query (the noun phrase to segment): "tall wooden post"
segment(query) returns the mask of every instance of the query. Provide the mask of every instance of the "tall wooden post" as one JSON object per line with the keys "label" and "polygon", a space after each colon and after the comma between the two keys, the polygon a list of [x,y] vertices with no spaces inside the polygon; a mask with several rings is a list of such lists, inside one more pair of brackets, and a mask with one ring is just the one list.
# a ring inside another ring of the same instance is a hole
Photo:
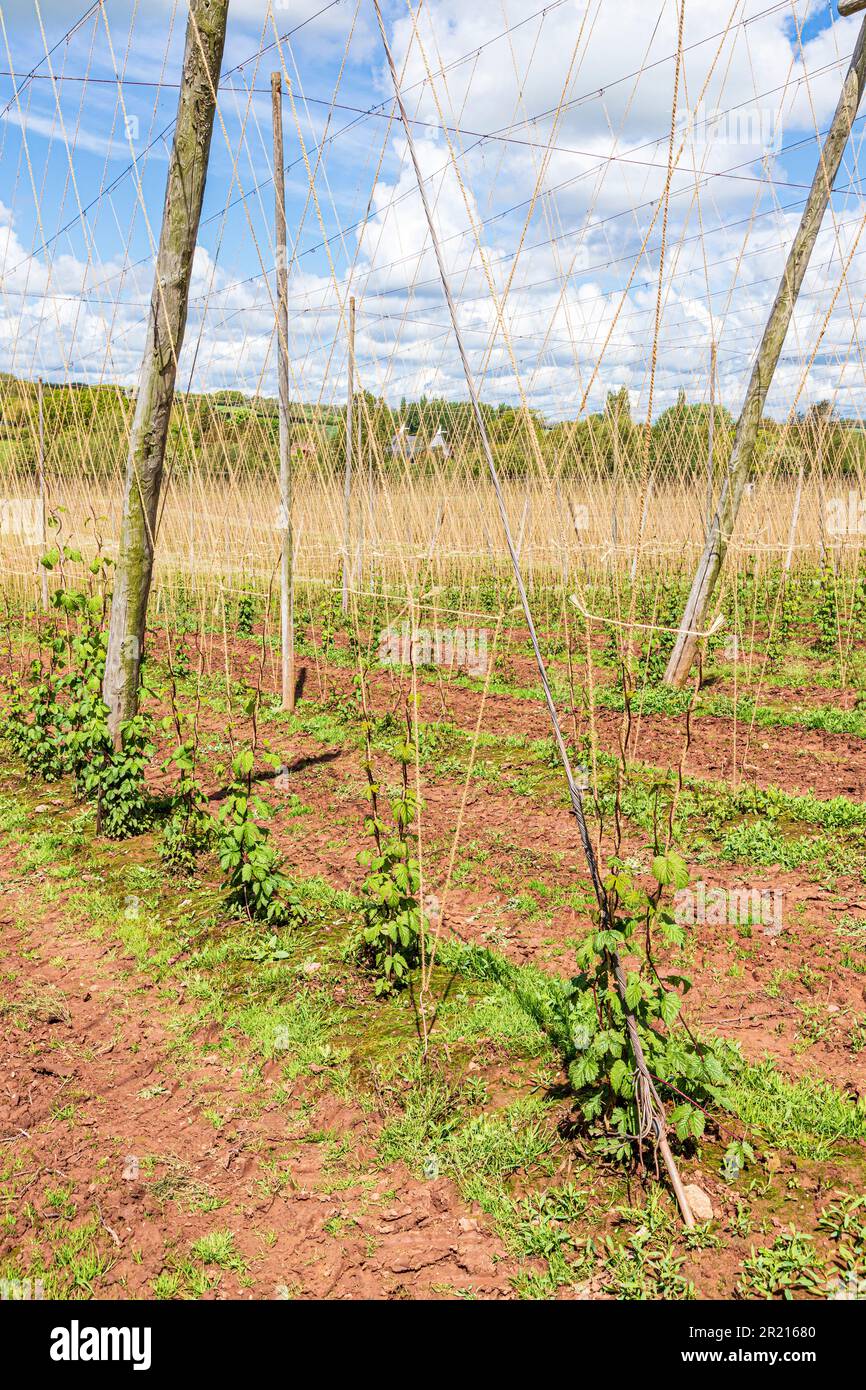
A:
{"label": "tall wooden post", "polygon": [[[360,590],[362,586],[365,542],[366,542],[366,528],[363,503],[359,499],[358,514],[358,534],[354,568],[356,589]],[[359,400],[359,406],[353,432],[354,438],[354,455],[358,459],[359,469],[363,470],[363,461],[366,442],[363,426],[363,414],[362,401]]]}
{"label": "tall wooden post", "polygon": [[378,532],[376,512],[377,500],[377,491],[374,476],[374,434],[372,429],[368,429],[366,440],[368,504],[369,517],[367,551],[369,559],[369,591],[373,595],[375,588],[375,567],[376,551],[378,547]]}
{"label": "tall wooden post", "polygon": [[288,316],[288,276],[281,73],[271,74],[275,197],[275,233],[277,277],[278,396],[279,400],[280,528],[283,536],[281,560],[281,660],[282,708],[291,712],[295,706],[294,624],[294,575],[291,456],[291,443],[289,415]]}
{"label": "tall wooden post", "polygon": [[795,545],[800,512],[804,477],[804,461],[801,457],[794,501],[789,529],[786,555],[784,565],[784,574],[787,576],[791,568],[794,549]]}
{"label": "tall wooden post", "polygon": [[[866,20],[863,21],[833,120],[820,155],[819,163],[759,348],[736,431],[726,475],[665,674],[666,683],[682,687],[693,664],[700,631],[705,628],[709,607],[722,567],[752,463],[764,405],[808,265],[866,83]],[[850,0],[840,5],[840,14],[866,7],[866,0]]]}
{"label": "tall wooden post", "polygon": [[[38,406],[38,472],[40,519],[40,560],[46,554],[47,540],[47,507],[44,440],[44,392],[43,381],[40,376],[37,384]],[[48,592],[48,575],[45,566],[40,563],[40,579],[41,601],[43,609],[47,609],[49,605]]]}
{"label": "tall wooden post", "polygon": [[638,542],[635,547],[632,559],[630,574],[631,583],[636,584],[641,538],[644,536],[654,487],[654,478],[652,473],[647,480],[640,517]]}
{"label": "tall wooden post", "polygon": [[225,40],[229,0],[190,0],[178,110],[169,165],[163,215],[145,347],[128,450],[119,553],[115,576],[103,693],[109,712],[109,728],[118,743],[121,723],[136,714],[148,601],[152,577],[157,517],[169,423],[187,315],[189,289],[208,164],[219,77]]}
{"label": "tall wooden post", "polygon": [[347,381],[346,432],[344,486],[343,543],[342,589],[342,613],[347,613],[348,607],[351,531],[351,489],[353,454],[353,424],[355,333],[355,299],[353,295],[349,302],[349,325]]}
{"label": "tall wooden post", "polygon": [[825,473],[824,422],[820,420],[816,433],[816,444],[813,464],[817,477],[818,514],[819,524],[820,568],[823,570],[827,562],[827,528],[826,524],[827,514],[825,490]]}
{"label": "tall wooden post", "polygon": [[614,481],[611,514],[611,564],[615,568],[617,558],[616,553],[619,541],[619,520],[621,457],[620,422],[621,398],[617,392],[613,413],[613,469]]}
{"label": "tall wooden post", "polygon": [[715,398],[717,351],[716,342],[712,341],[710,353],[709,415],[705,518],[705,540],[711,529],[713,514],[714,480],[715,407]]}

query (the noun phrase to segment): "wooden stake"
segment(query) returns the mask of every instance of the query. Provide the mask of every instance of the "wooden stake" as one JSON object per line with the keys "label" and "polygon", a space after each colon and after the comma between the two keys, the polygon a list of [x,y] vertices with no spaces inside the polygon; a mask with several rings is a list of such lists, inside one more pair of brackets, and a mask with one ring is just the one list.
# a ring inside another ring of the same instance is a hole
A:
{"label": "wooden stake", "polygon": [[43,609],[47,609],[49,605],[48,590],[48,573],[41,561],[46,552],[47,544],[47,504],[45,470],[43,382],[41,376],[37,382],[38,405],[38,476],[40,499],[40,557],[39,561],[41,601]]}
{"label": "wooden stake", "polygon": [[[651,474],[647,481],[641,512],[639,538],[643,537],[645,531],[653,490],[654,480]],[[636,583],[640,544],[640,540],[635,548],[631,563],[630,578],[632,584]]]}
{"label": "wooden stake", "polygon": [[153,570],[156,525],[169,423],[174,396],[177,368],[185,331],[189,289],[207,171],[220,69],[225,41],[229,0],[190,0],[181,83],[145,347],[128,450],[119,553],[115,575],[103,693],[109,712],[109,729],[118,744],[121,723],[136,714],[148,602]]}
{"label": "wooden stake", "polygon": [[686,682],[695,657],[699,631],[705,627],[708,611],[723,564],[753,459],[765,400],[770,387],[804,277],[866,84],[866,19],[861,26],[840,98],[821,153],[801,221],[784,268],[782,279],[766,325],[744,401],[722,489],[665,674],[665,682],[679,688]]}
{"label": "wooden stake", "polygon": [[349,321],[345,459],[344,490],[343,564],[342,569],[342,611],[345,615],[348,611],[351,529],[351,488],[353,453],[353,413],[355,337],[355,300],[354,296],[349,299]]}
{"label": "wooden stake", "polygon": [[820,568],[823,570],[827,562],[826,500],[825,495],[823,422],[819,420],[816,435],[816,455],[813,465],[817,474],[818,515],[819,525]]}
{"label": "wooden stake", "polygon": [[709,536],[713,515],[714,481],[715,396],[717,349],[714,340],[711,344],[710,359],[709,403],[710,408],[708,434],[707,474],[705,518],[705,539]]}
{"label": "wooden stake", "polygon": [[277,274],[277,300],[279,447],[280,500],[279,524],[282,535],[281,574],[281,677],[282,709],[292,712],[295,706],[294,603],[293,507],[289,410],[288,322],[288,277],[281,74],[277,72],[271,74],[275,199],[275,235]]}
{"label": "wooden stake", "polygon": [[[355,549],[354,568],[356,590],[361,590],[363,578],[363,562],[365,543],[365,521],[363,501],[359,499],[358,516],[358,535]],[[357,413],[357,419],[354,423],[353,442],[354,453],[357,458],[362,476],[365,441],[363,429],[363,417],[362,402],[359,400],[359,409]]]}
{"label": "wooden stake", "polygon": [[796,490],[789,531],[787,550],[784,565],[785,576],[790,572],[800,512],[804,475],[804,461],[801,457]]}

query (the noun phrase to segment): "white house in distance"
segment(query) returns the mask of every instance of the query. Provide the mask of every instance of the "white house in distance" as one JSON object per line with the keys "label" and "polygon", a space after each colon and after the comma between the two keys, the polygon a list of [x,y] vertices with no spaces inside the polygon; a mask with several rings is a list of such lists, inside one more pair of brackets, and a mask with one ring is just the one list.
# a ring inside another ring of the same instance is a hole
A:
{"label": "white house in distance", "polygon": [[389,451],[392,456],[404,456],[409,460],[428,452],[440,452],[444,458],[449,458],[451,454],[450,445],[439,427],[426,445],[418,434],[410,434],[407,430],[405,425],[401,425],[391,441],[389,447]]}

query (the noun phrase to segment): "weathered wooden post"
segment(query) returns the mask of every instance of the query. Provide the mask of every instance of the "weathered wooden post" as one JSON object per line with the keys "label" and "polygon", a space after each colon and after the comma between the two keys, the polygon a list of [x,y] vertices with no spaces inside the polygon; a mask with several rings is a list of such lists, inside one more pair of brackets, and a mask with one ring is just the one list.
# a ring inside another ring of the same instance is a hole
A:
{"label": "weathered wooden post", "polygon": [[[825,141],[801,219],[762,338],[737,427],[726,475],[665,674],[665,682],[678,687],[684,685],[694,660],[700,630],[705,627],[711,600],[721,571],[753,459],[763,408],[808,264],[818,236],[838,169],[861,101],[866,80],[866,19],[863,20],[833,120]],[[839,15],[849,15],[866,8],[866,0],[839,0]]]}
{"label": "weathered wooden post", "polygon": [[715,396],[717,349],[715,341],[711,342],[710,361],[709,409],[707,468],[705,520],[705,539],[709,535],[713,516],[714,474],[715,418]]}
{"label": "weathered wooden post", "polygon": [[635,547],[630,570],[630,581],[632,585],[636,584],[641,539],[645,532],[654,485],[654,477],[652,473],[648,478],[643,500],[639,525],[638,542]]}
{"label": "weathered wooden post", "polygon": [[784,569],[785,577],[790,573],[795,545],[801,505],[805,464],[801,455],[795,495],[789,529]]}
{"label": "weathered wooden post", "polygon": [[[359,497],[358,513],[358,534],[355,549],[354,564],[355,588],[359,591],[362,587],[363,571],[363,562],[366,534],[365,518],[363,503]],[[358,459],[359,469],[363,467],[363,460],[365,445],[365,439],[363,425],[363,390],[360,394],[358,411],[353,430],[353,446],[354,456]]]}
{"label": "weathered wooden post", "polygon": [[280,496],[279,527],[282,535],[281,572],[281,665],[282,709],[292,712],[295,705],[294,633],[294,574],[291,456],[289,409],[287,232],[286,226],[281,73],[271,74],[275,197],[275,230],[277,281],[278,392],[279,426]]}
{"label": "weathered wooden post", "polygon": [[619,541],[619,520],[621,457],[620,423],[621,395],[617,393],[612,413],[613,433],[613,472],[614,478],[613,497],[611,511],[611,538],[612,566],[616,566],[616,553]]}
{"label": "weathered wooden post", "polygon": [[376,552],[378,548],[378,531],[376,513],[377,498],[376,485],[374,479],[374,448],[377,447],[373,430],[368,427],[366,439],[368,506],[369,518],[367,551],[369,558],[369,588],[372,595],[375,590],[375,570]]}
{"label": "weathered wooden post", "polygon": [[46,552],[47,542],[47,505],[45,467],[44,432],[44,389],[42,377],[38,381],[38,470],[40,521],[40,578],[41,600],[43,610],[49,607],[48,587],[48,573],[41,561]]}
{"label": "weathered wooden post", "polygon": [[109,727],[116,742],[120,739],[120,723],[136,714],[149,593],[153,568],[156,524],[169,422],[186,322],[190,281],[207,171],[220,70],[225,40],[229,0],[190,0],[178,111],[168,171],[164,208],[145,347],[128,450],[120,544],[114,584],[103,695],[109,710]]}
{"label": "weathered wooden post", "polygon": [[814,447],[812,465],[817,481],[818,520],[819,526],[819,549],[820,567],[822,572],[827,562],[827,512],[825,482],[825,432],[826,424],[821,411],[817,411],[817,425],[814,435]]}
{"label": "weathered wooden post", "polygon": [[346,420],[343,525],[342,603],[342,612],[347,614],[348,606],[351,530],[351,490],[353,455],[353,421],[355,334],[355,300],[354,296],[349,299],[349,317]]}

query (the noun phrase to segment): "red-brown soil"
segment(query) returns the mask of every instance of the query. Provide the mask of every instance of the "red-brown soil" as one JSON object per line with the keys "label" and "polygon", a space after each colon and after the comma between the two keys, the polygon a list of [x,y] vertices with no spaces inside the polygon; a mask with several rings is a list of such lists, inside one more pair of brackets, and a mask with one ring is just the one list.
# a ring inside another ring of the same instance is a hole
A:
{"label": "red-brown soil", "polygon": [[[507,1295],[511,1270],[497,1239],[445,1178],[420,1183],[399,1166],[379,1167],[372,1145],[379,1119],[299,1079],[287,1101],[267,1102],[267,1091],[279,1081],[279,1067],[265,1066],[261,1112],[250,1114],[238,1067],[227,1066],[216,1049],[206,1052],[192,1072],[175,1066],[165,1017],[190,1011],[182,995],[166,1000],[158,986],[136,972],[134,960],[76,930],[60,911],[32,911],[15,888],[6,893],[0,943],[7,966],[27,953],[28,967],[4,993],[0,1038],[4,1084],[0,1099],[0,1133],[4,1155],[23,1162],[15,1183],[16,1215],[33,1202],[37,1219],[52,1216],[43,1199],[46,1189],[68,1188],[81,1212],[97,1211],[103,1233],[99,1242],[112,1268],[99,1285],[100,1296],[153,1297],[153,1280],[209,1231],[230,1229],[249,1272],[249,1283],[225,1271],[215,1294],[222,1297],[435,1297],[469,1285],[485,1298]],[[62,991],[63,1015],[16,1026],[16,1005],[50,990]],[[317,1131],[332,1131],[351,1140],[349,1151],[335,1167],[326,1145],[306,1140]],[[210,1212],[189,1210],[188,1198],[202,1192],[224,1204]],[[203,1115],[211,1101],[228,1120],[218,1131]],[[5,881],[15,870],[9,851],[1,851],[0,873]],[[66,1105],[75,1105],[74,1125],[53,1117]],[[298,1137],[300,1102],[312,1104]],[[174,1182],[176,1198],[159,1197]],[[6,1233],[0,1240],[0,1257],[11,1241]],[[276,1171],[280,1190],[270,1191]]]}

